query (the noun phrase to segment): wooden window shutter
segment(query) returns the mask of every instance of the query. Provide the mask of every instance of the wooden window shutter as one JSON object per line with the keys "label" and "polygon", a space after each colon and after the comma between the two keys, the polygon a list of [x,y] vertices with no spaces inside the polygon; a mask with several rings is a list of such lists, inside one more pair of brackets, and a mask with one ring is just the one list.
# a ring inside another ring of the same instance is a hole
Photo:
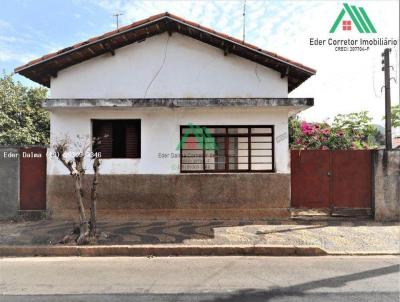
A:
{"label": "wooden window shutter", "polygon": [[97,152],[101,152],[101,158],[112,158],[112,147],[113,141],[112,132],[113,134],[112,127],[112,121],[93,121],[93,137],[99,139],[99,143],[96,149],[92,151]]}
{"label": "wooden window shutter", "polygon": [[127,158],[140,158],[141,156],[141,138],[140,131],[141,133],[140,125],[140,121],[128,121],[126,124],[125,136],[126,148],[125,152]]}

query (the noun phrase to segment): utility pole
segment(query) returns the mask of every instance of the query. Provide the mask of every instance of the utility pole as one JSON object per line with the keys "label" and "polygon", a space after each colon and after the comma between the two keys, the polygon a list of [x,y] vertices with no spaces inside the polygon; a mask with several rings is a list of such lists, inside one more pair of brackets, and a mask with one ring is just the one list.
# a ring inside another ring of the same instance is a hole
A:
{"label": "utility pole", "polygon": [[114,16],[113,17],[117,18],[116,19],[116,26],[118,30],[119,28],[119,16],[123,15],[123,13],[116,13],[112,15]]}
{"label": "utility pole", "polygon": [[389,58],[391,50],[390,48],[386,48],[382,54],[383,59],[382,62],[383,64],[382,71],[384,71],[384,77],[385,85],[384,83],[385,93],[385,134],[386,150],[392,150],[392,143],[391,120],[391,106],[390,83],[390,65]]}

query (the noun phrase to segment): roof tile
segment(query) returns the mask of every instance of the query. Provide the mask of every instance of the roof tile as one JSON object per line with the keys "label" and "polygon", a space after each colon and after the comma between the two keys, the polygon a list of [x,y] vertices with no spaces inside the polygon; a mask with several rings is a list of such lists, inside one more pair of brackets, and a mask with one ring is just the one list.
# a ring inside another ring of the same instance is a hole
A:
{"label": "roof tile", "polygon": [[[266,55],[277,59],[281,61],[304,70],[312,74],[316,73],[315,69],[306,66],[300,63],[296,62],[272,52],[260,48],[256,46],[212,29],[175,15],[166,12],[160,14],[154,15],[146,19],[140,20],[120,28],[86,40],[60,50],[56,52],[50,53],[40,58],[36,59],[16,68],[15,71],[24,75],[23,71],[33,67],[35,65],[43,63],[46,61],[57,58],[67,52],[72,51],[79,51],[80,48],[84,47],[88,47],[92,44],[115,35],[123,34],[128,31],[145,24],[160,19],[169,19],[182,24],[199,29],[210,34],[217,36],[226,41],[238,44]],[[95,52],[92,56],[96,56]]]}

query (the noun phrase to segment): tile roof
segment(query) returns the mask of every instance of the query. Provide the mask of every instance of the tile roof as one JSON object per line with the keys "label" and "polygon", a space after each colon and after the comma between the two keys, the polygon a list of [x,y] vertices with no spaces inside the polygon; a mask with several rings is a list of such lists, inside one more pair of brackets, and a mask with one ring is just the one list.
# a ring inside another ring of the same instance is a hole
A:
{"label": "tile roof", "polygon": [[123,27],[92,38],[55,52],[45,55],[26,64],[15,68],[15,72],[20,74],[38,83],[48,87],[50,86],[50,78],[57,75],[57,72],[63,69],[108,52],[114,53],[114,50],[133,43],[138,42],[155,35],[168,31],[169,33],[178,32],[211,45],[223,49],[225,54],[232,53],[278,71],[279,71],[283,77],[288,75],[289,91],[293,90],[310,77],[316,73],[316,70],[294,61],[235,38],[166,12],[167,13],[158,14]]}

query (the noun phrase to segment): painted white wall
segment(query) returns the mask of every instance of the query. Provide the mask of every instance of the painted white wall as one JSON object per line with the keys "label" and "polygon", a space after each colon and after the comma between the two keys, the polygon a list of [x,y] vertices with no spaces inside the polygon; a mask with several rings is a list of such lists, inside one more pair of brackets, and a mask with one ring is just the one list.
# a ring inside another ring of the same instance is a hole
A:
{"label": "painted white wall", "polygon": [[[71,139],[76,140],[77,135],[89,138],[91,134],[91,119],[141,119],[141,159],[104,159],[100,168],[101,174],[179,174],[179,158],[170,155],[179,155],[179,150],[176,150],[180,137],[179,133],[180,125],[187,125],[191,123],[197,125],[275,125],[275,160],[277,172],[290,173],[289,160],[288,135],[288,108],[277,107],[275,108],[245,108],[239,109],[235,108],[171,109],[164,108],[154,109],[147,108],[139,109],[59,109],[51,111],[51,142],[68,135]],[[61,165],[56,158],[49,158],[48,163],[48,174],[67,174],[66,168]],[[92,174],[92,168],[87,160],[87,173]],[[166,154],[168,158],[162,158],[159,154]]]}
{"label": "painted white wall", "polygon": [[225,57],[222,50],[175,32],[171,37],[166,33],[149,38],[142,43],[137,43],[115,50],[115,56],[106,54],[59,71],[57,77],[51,79],[51,98],[180,98],[245,97],[288,97],[288,91],[287,78],[281,79],[280,73],[235,55],[230,54]]}

